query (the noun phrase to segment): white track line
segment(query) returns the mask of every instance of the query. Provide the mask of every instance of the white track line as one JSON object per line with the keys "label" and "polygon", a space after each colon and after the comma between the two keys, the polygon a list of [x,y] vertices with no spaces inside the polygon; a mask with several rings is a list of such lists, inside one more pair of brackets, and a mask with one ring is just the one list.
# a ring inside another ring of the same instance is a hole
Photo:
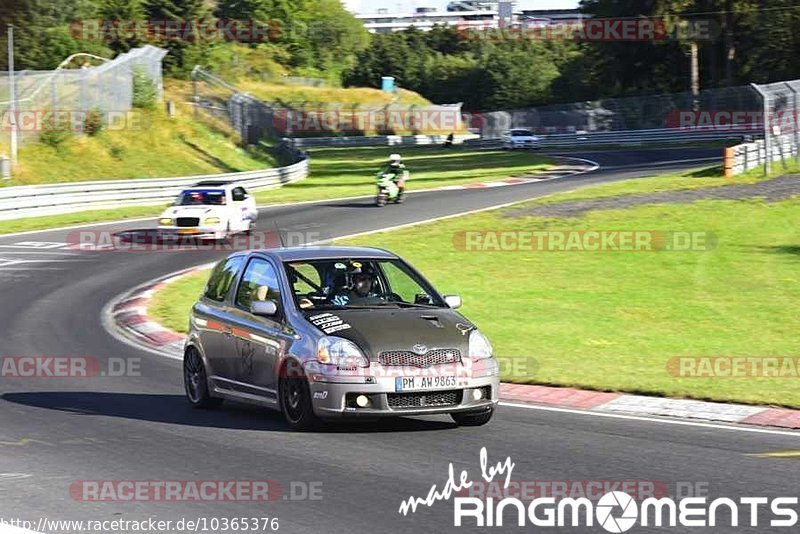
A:
{"label": "white track line", "polygon": [[787,436],[795,438],[800,438],[800,432],[792,431],[771,430],[763,428],[734,425],[729,425],[680,420],[656,417],[629,415],[565,408],[501,401],[500,405],[509,407],[543,411],[547,411],[589,416],[621,419],[644,422],[648,422],[705,428],[744,432]]}

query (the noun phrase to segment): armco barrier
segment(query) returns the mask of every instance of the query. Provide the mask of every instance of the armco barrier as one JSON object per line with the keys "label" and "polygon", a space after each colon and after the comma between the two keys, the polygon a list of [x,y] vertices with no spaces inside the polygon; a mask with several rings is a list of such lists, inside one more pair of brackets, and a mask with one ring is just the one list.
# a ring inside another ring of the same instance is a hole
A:
{"label": "armco barrier", "polygon": [[[725,150],[724,162],[725,176],[731,177],[765,165],[767,161],[767,151],[766,142],[762,139],[751,142],[740,144]],[[794,141],[794,133],[790,133],[773,137],[769,148],[770,152],[770,161],[785,161],[790,158],[798,156],[798,148]]]}
{"label": "armco barrier", "polygon": [[[437,145],[444,144],[447,139],[447,135],[416,135],[410,136],[386,135],[385,136],[317,137],[283,139],[297,149],[345,146],[394,146],[399,145],[414,146]],[[458,144],[481,139],[477,134],[467,134],[463,135],[454,135],[454,143]]]}
{"label": "armco barrier", "polygon": [[309,171],[309,160],[306,155],[298,154],[298,163],[285,167],[234,173],[173,178],[102,181],[0,188],[0,220],[4,220],[122,206],[164,204],[173,200],[184,188],[189,187],[202,180],[236,181],[249,189],[258,189],[281,186],[306,177]]}
{"label": "armco barrier", "polygon": [[[647,130],[591,132],[567,134],[554,134],[541,136],[541,147],[546,148],[575,148],[597,146],[633,146],[688,143],[711,141],[724,141],[734,139],[741,139],[758,135],[761,131],[757,125],[740,125],[734,130],[690,129],[659,129]],[[500,138],[489,139],[482,138],[464,141],[465,146],[470,146],[488,148],[501,148],[504,141]]]}

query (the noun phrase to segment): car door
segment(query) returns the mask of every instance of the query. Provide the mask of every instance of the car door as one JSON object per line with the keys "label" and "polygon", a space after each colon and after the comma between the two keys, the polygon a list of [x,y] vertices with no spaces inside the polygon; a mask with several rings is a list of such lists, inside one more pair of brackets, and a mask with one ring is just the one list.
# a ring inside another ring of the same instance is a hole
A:
{"label": "car door", "polygon": [[247,257],[240,255],[231,257],[219,263],[213,270],[203,296],[194,310],[194,320],[199,333],[201,343],[208,365],[208,374],[215,382],[219,379],[231,379],[232,373],[229,342],[231,327],[230,328],[228,297]]}
{"label": "car door", "polygon": [[[234,305],[231,311],[232,338],[236,346],[235,350],[238,357],[235,367],[237,383],[249,385],[252,393],[277,401],[277,366],[291,339],[290,335],[281,319],[283,315],[282,290],[276,266],[266,258],[255,256],[249,260],[237,288]],[[272,317],[262,317],[253,315],[250,311],[252,302],[269,299],[277,303],[279,313]]]}

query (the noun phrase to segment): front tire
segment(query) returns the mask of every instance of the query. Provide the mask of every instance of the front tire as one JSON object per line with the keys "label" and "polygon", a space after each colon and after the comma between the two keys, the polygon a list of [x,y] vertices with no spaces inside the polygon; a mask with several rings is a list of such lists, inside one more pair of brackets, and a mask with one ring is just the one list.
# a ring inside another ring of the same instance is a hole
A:
{"label": "front tire", "polygon": [[488,410],[480,412],[452,413],[451,416],[455,423],[460,426],[482,426],[488,423],[491,419],[494,412],[494,407]]}
{"label": "front tire", "polygon": [[184,379],[185,391],[187,399],[192,406],[197,409],[211,409],[219,407],[222,403],[223,399],[212,397],[208,389],[208,381],[204,363],[197,349],[192,347],[187,350],[184,357]]}
{"label": "front tire", "polygon": [[320,421],[313,412],[313,406],[307,380],[304,375],[298,375],[289,377],[285,376],[280,379],[280,393],[281,409],[287,422],[292,429],[302,431],[314,429],[320,425]]}
{"label": "front tire", "polygon": [[388,196],[385,192],[381,191],[382,192],[379,192],[376,198],[376,204],[378,207],[382,207],[386,205],[388,197]]}

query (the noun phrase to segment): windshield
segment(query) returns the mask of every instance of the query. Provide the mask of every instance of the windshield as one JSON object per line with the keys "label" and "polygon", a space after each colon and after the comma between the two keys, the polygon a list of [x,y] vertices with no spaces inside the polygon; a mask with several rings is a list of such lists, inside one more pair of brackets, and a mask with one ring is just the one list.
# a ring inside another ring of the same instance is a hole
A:
{"label": "windshield", "polygon": [[391,307],[400,308],[433,307],[446,307],[446,305],[430,285],[401,260],[372,260],[347,258],[303,261],[286,263],[285,266],[297,306],[303,310],[350,309]]}
{"label": "windshield", "polygon": [[204,205],[226,205],[226,196],[224,190],[188,190],[181,193],[181,194],[174,205],[181,206]]}
{"label": "windshield", "polygon": [[529,137],[533,136],[533,135],[532,131],[528,130],[512,130],[511,132],[511,136],[516,137]]}

